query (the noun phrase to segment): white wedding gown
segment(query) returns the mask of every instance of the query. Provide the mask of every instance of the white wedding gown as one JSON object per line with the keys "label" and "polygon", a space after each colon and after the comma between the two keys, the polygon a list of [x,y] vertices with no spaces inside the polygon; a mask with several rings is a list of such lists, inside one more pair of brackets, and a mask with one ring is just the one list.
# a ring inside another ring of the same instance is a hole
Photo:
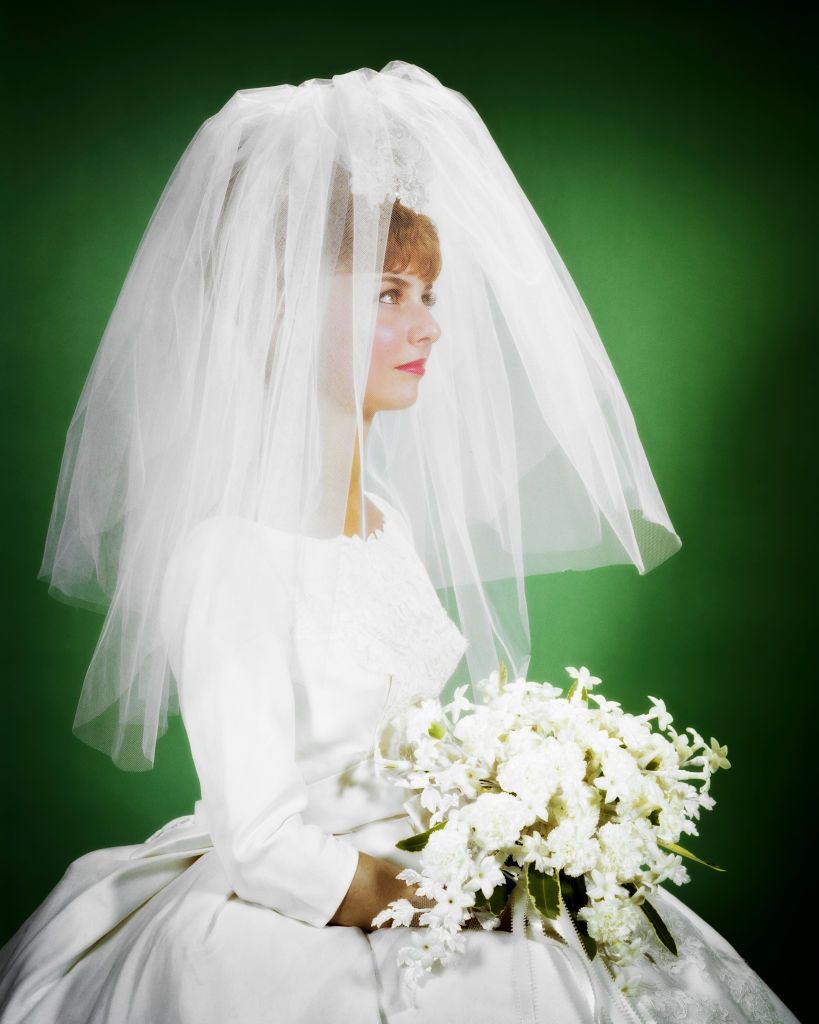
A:
{"label": "white wedding gown", "polygon": [[[408,928],[373,930],[327,925],[352,881],[359,851],[417,867],[417,856],[395,849],[395,842],[413,832],[402,802],[407,793],[374,777],[369,744],[386,703],[440,692],[460,660],[467,643],[444,610],[396,509],[370,494],[384,514],[384,526],[368,538],[344,537],[314,542],[314,598],[297,615],[289,664],[275,633],[272,561],[284,535],[241,518],[215,518],[196,527],[166,574],[167,628],[183,637],[177,654],[181,709],[202,791],[192,814],[172,820],[143,843],[97,850],[74,860],[50,894],[0,951],[0,1023],[5,1024],[457,1024],[641,1022],[660,1024],[798,1024],[795,1017],[726,940],[665,888],[654,901],[678,941],[678,958],[659,945],[643,969],[644,989],[632,1001],[637,1017],[614,989],[596,1019],[585,969],[559,941],[500,932],[466,931],[467,951],[459,961],[424,978],[414,1007],[406,1000],[395,961],[397,945],[407,944]],[[323,544],[341,544],[343,600],[329,625],[321,614]],[[328,630],[331,647],[323,679],[310,669],[316,631]],[[208,561],[213,546],[227,554]]]}

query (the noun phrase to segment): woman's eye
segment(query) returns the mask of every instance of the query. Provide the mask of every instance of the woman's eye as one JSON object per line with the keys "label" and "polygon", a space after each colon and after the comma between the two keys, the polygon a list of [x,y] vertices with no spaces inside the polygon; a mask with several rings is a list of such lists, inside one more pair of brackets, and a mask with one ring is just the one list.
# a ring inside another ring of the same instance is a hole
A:
{"label": "woman's eye", "polygon": [[[396,288],[385,291],[380,294],[380,300],[389,295],[396,297],[395,301],[397,302],[401,293],[399,289]],[[431,294],[427,294],[423,296],[424,303],[428,306],[434,306],[437,300],[436,296]]]}

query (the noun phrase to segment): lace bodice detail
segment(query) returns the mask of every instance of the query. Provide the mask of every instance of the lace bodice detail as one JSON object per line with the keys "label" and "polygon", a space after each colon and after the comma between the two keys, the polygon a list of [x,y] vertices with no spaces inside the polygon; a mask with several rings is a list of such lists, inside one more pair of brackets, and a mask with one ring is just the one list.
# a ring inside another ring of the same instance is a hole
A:
{"label": "lace bodice detail", "polygon": [[385,512],[384,528],[364,541],[359,537],[345,538],[346,565],[342,576],[331,637],[354,637],[357,657],[370,669],[390,674],[392,682],[382,716],[388,718],[420,696],[437,696],[459,662],[468,643],[444,608],[402,522],[393,510]]}
{"label": "lace bodice detail", "polygon": [[[384,674],[387,688],[379,723],[383,722],[415,700],[425,696],[437,696],[452,674],[468,645],[468,641],[447,613],[413,544],[408,525],[396,510],[381,499],[375,499],[383,511],[383,525],[364,540],[359,535],[334,538],[341,547],[340,570],[329,635],[330,642],[344,644],[364,671]],[[302,639],[309,637],[310,631],[326,629],[328,624],[311,621],[309,609],[301,609],[297,629]]]}

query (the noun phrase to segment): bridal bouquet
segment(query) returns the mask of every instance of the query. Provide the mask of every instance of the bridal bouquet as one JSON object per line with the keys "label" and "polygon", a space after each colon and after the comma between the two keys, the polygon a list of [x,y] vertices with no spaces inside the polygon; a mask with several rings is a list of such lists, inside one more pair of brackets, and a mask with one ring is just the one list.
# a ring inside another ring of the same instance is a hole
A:
{"label": "bridal bouquet", "polygon": [[[726,749],[712,737],[709,745],[692,727],[678,734],[663,701],[651,696],[652,709],[633,716],[591,689],[602,681],[585,667],[565,669],[574,680],[566,694],[552,683],[508,679],[505,663],[475,686],[483,702],[475,705],[465,697],[467,685],[458,688],[450,704],[427,698],[415,703],[383,728],[375,754],[376,774],[414,792],[405,804],[417,833],[395,845],[421,854],[419,870],[407,868],[398,874],[432,905],[420,915],[421,929],[411,929],[411,944],[399,950],[398,961],[411,988],[438,963],[446,964],[464,950],[463,925],[474,916],[485,929],[497,928],[506,905],[521,899],[546,923],[567,912],[589,962],[599,953],[610,974],[642,956],[650,930],[676,955],[673,937],[648,898],[666,878],[677,885],[690,881],[683,856],[722,871],[678,844],[683,833],[696,835],[700,809],[715,806],[709,792],[712,773],[730,766]],[[408,899],[398,899],[373,919],[372,925],[410,926],[418,910]]]}

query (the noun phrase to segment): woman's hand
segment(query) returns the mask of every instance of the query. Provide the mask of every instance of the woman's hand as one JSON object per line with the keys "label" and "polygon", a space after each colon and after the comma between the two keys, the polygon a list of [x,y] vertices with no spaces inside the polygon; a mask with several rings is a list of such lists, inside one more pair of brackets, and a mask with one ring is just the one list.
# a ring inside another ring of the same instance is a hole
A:
{"label": "woman's hand", "polygon": [[[373,931],[372,920],[393,901],[404,898],[412,901],[416,894],[417,886],[396,877],[404,868],[400,865],[359,851],[358,867],[347,893],[328,924],[359,927],[366,932]],[[391,927],[390,922],[378,927]]]}
{"label": "woman's hand", "polygon": [[[403,898],[409,900],[419,909],[414,922],[423,911],[434,903],[428,899],[417,895],[417,886],[396,877],[403,869],[401,865],[359,851],[358,867],[346,895],[328,924],[359,927],[366,932],[373,932],[372,920],[393,901]],[[501,922],[497,930],[511,932],[511,907],[509,903],[500,916]],[[381,924],[378,928],[392,927],[392,921]]]}

